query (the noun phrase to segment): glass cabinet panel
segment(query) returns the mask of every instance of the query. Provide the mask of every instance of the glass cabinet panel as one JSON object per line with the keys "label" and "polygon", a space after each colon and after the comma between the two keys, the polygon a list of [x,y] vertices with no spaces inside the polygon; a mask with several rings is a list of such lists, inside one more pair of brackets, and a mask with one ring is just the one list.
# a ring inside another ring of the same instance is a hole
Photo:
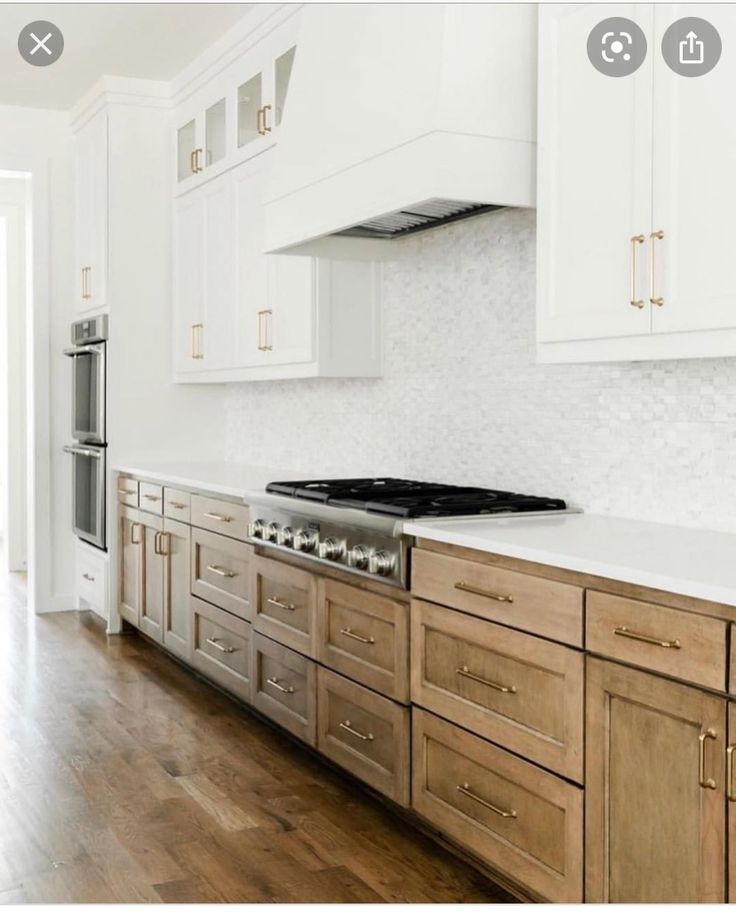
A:
{"label": "glass cabinet panel", "polygon": [[262,115],[262,75],[259,73],[240,86],[238,90],[238,146],[242,147],[256,139],[262,134],[262,128],[260,122]]}
{"label": "glass cabinet panel", "polygon": [[278,126],[281,122],[295,55],[296,48],[295,45],[275,60],[275,125]]}
{"label": "glass cabinet panel", "polygon": [[226,148],[226,100],[223,98],[207,109],[205,119],[205,146],[206,150],[205,165],[209,166],[225,156]]}
{"label": "glass cabinet panel", "polygon": [[196,143],[196,126],[195,119],[191,121],[179,128],[177,135],[177,172],[178,180],[181,181],[194,174],[192,159],[192,154],[195,149]]}

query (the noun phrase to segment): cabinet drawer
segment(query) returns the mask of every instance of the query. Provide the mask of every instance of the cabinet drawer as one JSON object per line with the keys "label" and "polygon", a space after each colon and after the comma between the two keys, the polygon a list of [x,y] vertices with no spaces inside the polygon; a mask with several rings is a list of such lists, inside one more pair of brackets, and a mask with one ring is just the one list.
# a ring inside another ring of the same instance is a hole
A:
{"label": "cabinet drawer", "polygon": [[251,681],[250,676],[251,654],[251,628],[248,623],[198,599],[191,598],[192,665],[212,680],[247,702],[251,702]]}
{"label": "cabinet drawer", "polygon": [[413,708],[412,804],[419,814],[493,867],[509,875],[535,894],[553,902],[581,902],[583,890],[583,791],[521,759],[430,714]]}
{"label": "cabinet drawer", "polygon": [[250,587],[250,567],[253,551],[251,547],[241,542],[193,527],[191,541],[192,558],[191,567],[191,593],[246,620],[251,618],[249,595]]}
{"label": "cabinet drawer", "polygon": [[181,521],[187,524],[190,523],[190,492],[165,487],[163,496],[164,514],[166,517]]}
{"label": "cabinet drawer", "polygon": [[133,478],[122,476],[117,477],[117,491],[119,503],[135,508],[139,506],[139,482]]}
{"label": "cabinet drawer", "polygon": [[582,647],[583,591],[578,587],[477,562],[414,548],[412,552],[412,591],[416,596],[568,644]]}
{"label": "cabinet drawer", "polygon": [[319,666],[318,675],[318,726],[317,745],[320,751],[371,786],[405,807],[409,802],[409,738],[410,732],[409,709]]}
{"label": "cabinet drawer", "polygon": [[93,608],[101,614],[107,615],[107,572],[108,566],[106,558],[80,545],[77,546],[76,559],[76,588],[77,596],[88,606]]}
{"label": "cabinet drawer", "polygon": [[464,614],[415,600],[412,604],[412,701],[468,729],[569,778],[583,783],[584,653],[498,625],[477,620]]}
{"label": "cabinet drawer", "polygon": [[328,666],[376,690],[402,702],[409,702],[408,670],[409,658],[408,630],[409,626],[409,609],[407,605],[373,593],[328,579],[321,579],[318,600],[319,635],[318,646],[318,659]]}
{"label": "cabinet drawer", "polygon": [[726,686],[726,622],[673,609],[594,591],[588,591],[586,599],[586,648],[593,652],[717,690],[724,690]]}
{"label": "cabinet drawer", "polygon": [[316,578],[309,573],[286,564],[261,557],[254,557],[254,613],[253,622],[256,630],[310,657],[316,657],[316,617],[317,591]]}
{"label": "cabinet drawer", "polygon": [[193,493],[190,498],[191,524],[198,527],[244,541],[247,537],[247,527],[249,518],[248,507],[241,504],[228,502],[203,496]]}
{"label": "cabinet drawer", "polygon": [[163,514],[163,487],[155,484],[140,482],[139,487],[139,504],[141,509],[148,512],[156,514]]}
{"label": "cabinet drawer", "polygon": [[259,634],[254,632],[252,645],[253,705],[277,723],[311,745],[316,744],[316,664],[303,656]]}

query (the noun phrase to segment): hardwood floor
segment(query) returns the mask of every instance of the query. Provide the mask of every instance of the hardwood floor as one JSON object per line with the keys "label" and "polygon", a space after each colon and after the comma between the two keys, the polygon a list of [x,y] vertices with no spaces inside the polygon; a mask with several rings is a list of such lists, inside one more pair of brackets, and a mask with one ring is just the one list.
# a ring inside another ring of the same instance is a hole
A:
{"label": "hardwood floor", "polygon": [[22,578],[0,579],[0,904],[24,903],[369,902],[511,902],[506,893],[388,811],[301,748],[189,674],[135,634],[108,638],[94,614],[73,612],[28,618]]}

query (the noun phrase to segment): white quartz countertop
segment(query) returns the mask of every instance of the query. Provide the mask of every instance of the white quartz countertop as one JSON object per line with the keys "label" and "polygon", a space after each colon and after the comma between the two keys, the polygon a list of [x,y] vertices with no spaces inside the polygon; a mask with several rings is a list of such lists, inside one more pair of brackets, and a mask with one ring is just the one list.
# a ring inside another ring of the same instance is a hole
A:
{"label": "white quartz countertop", "polygon": [[295,480],[313,478],[319,475],[264,466],[243,465],[225,462],[206,462],[153,459],[141,458],[113,463],[113,470],[119,472],[178,487],[204,491],[247,501],[261,493],[269,482],[281,480]]}
{"label": "white quartz countertop", "polygon": [[570,514],[510,518],[421,521],[406,523],[404,531],[414,536],[667,591],[688,596],[736,606],[736,534],[588,514]]}

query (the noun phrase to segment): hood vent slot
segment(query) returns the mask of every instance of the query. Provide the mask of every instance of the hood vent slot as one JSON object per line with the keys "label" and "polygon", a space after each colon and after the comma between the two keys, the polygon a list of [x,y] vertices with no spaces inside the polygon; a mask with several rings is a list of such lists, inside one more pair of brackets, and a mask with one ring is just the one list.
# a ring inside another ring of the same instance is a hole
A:
{"label": "hood vent slot", "polygon": [[497,205],[482,204],[455,200],[434,198],[412,206],[408,208],[395,211],[334,233],[337,236],[372,239],[394,239],[403,237],[416,232],[432,228],[472,216],[500,209]]}

